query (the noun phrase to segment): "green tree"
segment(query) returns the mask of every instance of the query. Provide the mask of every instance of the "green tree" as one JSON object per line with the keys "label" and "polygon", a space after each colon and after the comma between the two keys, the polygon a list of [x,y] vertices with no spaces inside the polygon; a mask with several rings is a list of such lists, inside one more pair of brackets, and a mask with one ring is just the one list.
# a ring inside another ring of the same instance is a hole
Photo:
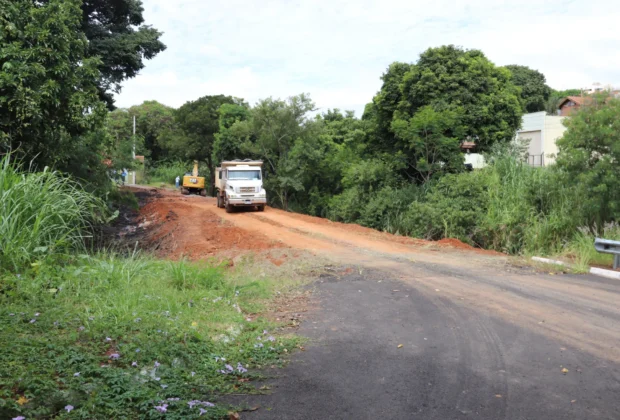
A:
{"label": "green tree", "polygon": [[270,98],[260,101],[252,110],[251,129],[252,141],[245,143],[244,149],[253,156],[259,157],[265,160],[266,172],[271,175],[266,179],[267,188],[276,195],[275,203],[287,209],[290,196],[297,191],[302,191],[304,187],[299,175],[299,155],[290,154],[296,142],[302,142],[309,138],[313,125],[308,118],[308,113],[316,108],[309,96],[302,94],[283,100],[277,100]]}
{"label": "green tree", "polygon": [[71,170],[70,162],[81,159],[79,153],[86,152],[95,154],[99,151],[98,147],[85,148],[81,141],[86,134],[101,127],[106,112],[98,97],[97,81],[101,75],[97,67],[102,63],[99,59],[87,56],[88,41],[80,30],[81,20],[80,0],[51,0],[45,3],[33,2],[29,0],[0,0],[0,105],[0,144],[6,149],[18,150],[25,159],[32,160],[41,167],[47,165],[66,170]]}
{"label": "green tree", "polygon": [[567,181],[576,184],[575,196],[580,197],[577,204],[583,208],[584,221],[593,233],[602,234],[606,222],[618,221],[620,217],[620,189],[617,184],[620,177],[620,100],[613,99],[606,101],[593,101],[592,105],[583,107],[569,119],[564,120],[567,129],[562,138],[557,141],[558,148],[557,167],[566,173]]}
{"label": "green tree", "polygon": [[404,161],[409,169],[408,173],[414,172],[413,178],[419,183],[427,182],[438,173],[460,172],[463,168],[464,159],[460,149],[461,137],[459,132],[454,127],[459,128],[458,120],[462,112],[447,110],[439,113],[430,106],[421,107],[409,120],[395,118],[392,124],[392,129],[399,141],[399,148],[402,152]]}
{"label": "green tree", "polygon": [[99,90],[100,98],[105,101],[109,108],[113,108],[114,101],[113,94],[120,91],[122,81],[136,76],[140,70],[144,68],[144,60],[150,59],[167,48],[159,39],[162,33],[148,25],[144,25],[142,0],[82,0],[81,28],[88,40],[86,57],[97,57],[101,60],[98,66],[100,74],[97,84]]}
{"label": "green tree", "polygon": [[477,139],[479,150],[484,150],[496,142],[506,142],[512,139],[516,130],[521,124],[522,109],[518,89],[510,80],[510,71],[497,67],[478,50],[465,50],[452,46],[443,46],[433,49],[429,49],[420,55],[418,62],[404,75],[401,85],[402,97],[398,107],[400,119],[404,115],[412,116],[424,106],[432,106],[438,113],[447,110],[459,113],[458,124],[454,126],[453,133],[448,133],[449,138],[456,134]]}
{"label": "green tree", "polygon": [[546,78],[541,72],[531,69],[527,66],[515,65],[504,66],[512,73],[512,83],[521,88],[521,99],[522,97],[525,112],[530,113],[537,112],[545,110],[552,90],[546,84]]}
{"label": "green tree", "polygon": [[215,139],[213,147],[213,163],[216,165],[223,160],[238,159],[242,157],[241,146],[246,137],[247,127],[241,123],[250,119],[250,108],[245,104],[241,105],[225,103],[219,109],[219,130],[215,135]]}
{"label": "green tree", "polygon": [[189,162],[195,160],[205,162],[209,170],[209,174],[204,174],[213,180],[214,170],[213,154],[215,141],[215,135],[219,132],[220,122],[219,108],[224,104],[244,105],[243,99],[220,95],[202,97],[194,101],[185,102],[175,113],[175,129],[171,129],[163,133],[159,143],[167,150],[166,155],[168,160],[174,159]]}
{"label": "green tree", "polygon": [[444,46],[426,50],[415,64],[393,63],[382,78],[384,84],[365,111],[364,120],[375,119],[375,130],[368,135],[369,150],[395,155],[402,154],[407,164],[404,172],[409,178],[421,181],[429,178],[420,174],[437,172],[437,168],[443,167],[447,172],[457,170],[460,152],[455,145],[468,138],[475,139],[480,151],[488,150],[494,143],[510,141],[521,123],[522,107],[519,90],[511,81],[511,74],[509,70],[497,67],[478,50],[465,50],[452,46]]}
{"label": "green tree", "polygon": [[[130,119],[130,125],[128,128],[132,129],[131,125],[134,115],[136,119],[136,135],[143,138],[144,146],[151,160],[156,161],[164,159],[168,156],[169,149],[165,139],[170,137],[170,132],[178,132],[179,128],[175,118],[175,109],[162,104],[156,101],[145,101],[140,105],[129,108],[127,114]],[[127,134],[131,135],[131,131]]]}

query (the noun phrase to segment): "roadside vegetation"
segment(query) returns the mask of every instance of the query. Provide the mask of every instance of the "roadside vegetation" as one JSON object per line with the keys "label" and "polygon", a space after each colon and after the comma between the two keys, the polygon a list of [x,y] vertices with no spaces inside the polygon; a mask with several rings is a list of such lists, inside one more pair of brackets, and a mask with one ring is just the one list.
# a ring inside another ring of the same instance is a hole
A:
{"label": "roadside vegetation", "polygon": [[5,157],[0,169],[0,221],[0,342],[4,343],[0,352],[0,418],[164,418],[222,418],[232,408],[219,402],[219,396],[228,393],[257,392],[249,380],[258,376],[251,370],[269,364],[281,364],[281,355],[294,347],[298,339],[276,333],[276,325],[247,314],[261,311],[275,289],[285,291],[288,284],[244,273],[243,267],[234,271],[210,262],[161,261],[139,253],[120,255],[110,251],[89,252],[84,240],[92,233],[92,227],[109,213],[104,202],[57,172],[22,172]]}

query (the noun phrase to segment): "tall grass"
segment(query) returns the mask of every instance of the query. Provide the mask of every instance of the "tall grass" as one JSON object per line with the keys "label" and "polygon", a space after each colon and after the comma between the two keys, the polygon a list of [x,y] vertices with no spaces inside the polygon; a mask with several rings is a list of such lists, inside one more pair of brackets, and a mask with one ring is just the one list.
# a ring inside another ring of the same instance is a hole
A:
{"label": "tall grass", "polygon": [[579,219],[572,201],[571,192],[564,182],[561,174],[549,168],[534,168],[509,156],[504,156],[497,159],[488,167],[484,169],[486,187],[486,210],[481,224],[485,235],[484,246],[513,254],[528,252],[555,252],[571,238],[579,225]]}
{"label": "tall grass", "polygon": [[0,160],[0,268],[15,269],[42,256],[83,249],[85,236],[90,234],[93,222],[100,220],[104,213],[105,203],[94,195],[83,190],[79,184],[57,172],[46,170],[39,172],[26,172],[7,155]]}
{"label": "tall grass", "polygon": [[145,179],[147,183],[160,182],[174,185],[176,176],[183,176],[186,172],[191,172],[193,165],[179,161],[174,161],[176,162],[161,163],[156,166],[147,169]]}
{"label": "tall grass", "polygon": [[[595,237],[586,229],[579,229],[571,240],[567,245],[559,254],[570,259],[574,264],[575,270],[580,271],[587,272],[592,265],[605,266],[612,266],[613,262],[613,255],[600,253],[594,248]],[[604,228],[602,237],[606,239],[616,240],[620,240],[620,226],[616,224],[610,224]]]}
{"label": "tall grass", "polygon": [[341,201],[331,204],[333,212],[338,213],[340,219],[348,222],[355,221],[361,224],[394,233],[432,240],[437,240],[448,237],[457,238],[472,245],[513,254],[534,253],[552,254],[560,252],[573,238],[583,221],[578,203],[574,200],[574,192],[562,173],[552,168],[534,168],[521,161],[512,154],[507,152],[491,156],[487,167],[477,171],[446,175],[419,188],[406,187],[396,190],[386,190],[374,196],[364,197],[356,190],[347,190],[337,198]]}

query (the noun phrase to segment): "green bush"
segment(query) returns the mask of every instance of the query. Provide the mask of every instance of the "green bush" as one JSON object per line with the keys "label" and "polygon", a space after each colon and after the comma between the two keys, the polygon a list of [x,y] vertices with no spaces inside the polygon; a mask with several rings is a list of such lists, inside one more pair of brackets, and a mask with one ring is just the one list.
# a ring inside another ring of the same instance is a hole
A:
{"label": "green bush", "polygon": [[90,235],[93,223],[101,221],[105,210],[105,203],[94,195],[83,190],[79,184],[57,172],[46,170],[42,172],[21,172],[19,166],[12,162],[8,154],[0,160],[0,268],[17,268],[35,260],[48,256],[83,249],[85,236]]}
{"label": "green bush", "polygon": [[174,161],[176,162],[160,163],[153,167],[147,169],[145,177],[147,183],[151,183],[158,182],[170,184],[175,184],[175,180],[177,176],[183,177],[184,174],[192,171],[193,164],[184,163],[180,161]]}
{"label": "green bush", "polygon": [[387,227],[390,218],[405,211],[411,203],[419,199],[422,193],[420,188],[414,185],[410,185],[403,188],[397,189],[390,187],[386,187],[375,194],[371,195],[368,200],[361,209],[359,223],[363,225],[371,228],[388,230]]}
{"label": "green bush", "polygon": [[454,237],[469,243],[474,244],[478,242],[479,224],[485,213],[487,205],[487,199],[484,187],[483,173],[473,173],[452,174],[447,175],[431,186],[423,201],[416,201],[411,204],[406,212],[402,223],[401,230],[413,236],[432,240],[436,240],[447,237]]}
{"label": "green bush", "polygon": [[501,150],[488,158],[489,165],[481,170],[446,175],[421,186],[410,185],[402,187],[385,186],[376,193],[369,187],[363,189],[355,184],[337,196],[331,198],[328,218],[356,223],[394,233],[432,240],[447,238],[457,238],[472,245],[514,254],[539,252],[548,253],[557,252],[570,241],[583,220],[580,205],[573,199],[575,192],[565,173],[554,168],[532,168],[517,158],[512,151]]}

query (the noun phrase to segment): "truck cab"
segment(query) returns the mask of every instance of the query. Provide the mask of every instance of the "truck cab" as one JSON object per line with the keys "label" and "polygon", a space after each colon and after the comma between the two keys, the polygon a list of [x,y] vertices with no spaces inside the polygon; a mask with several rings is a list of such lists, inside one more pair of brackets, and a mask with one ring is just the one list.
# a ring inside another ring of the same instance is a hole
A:
{"label": "truck cab", "polygon": [[216,168],[215,179],[215,188],[218,207],[225,208],[227,212],[231,212],[234,208],[238,207],[255,208],[259,211],[263,211],[267,201],[266,191],[263,187],[262,161],[255,161],[247,159],[243,160],[224,161]]}

